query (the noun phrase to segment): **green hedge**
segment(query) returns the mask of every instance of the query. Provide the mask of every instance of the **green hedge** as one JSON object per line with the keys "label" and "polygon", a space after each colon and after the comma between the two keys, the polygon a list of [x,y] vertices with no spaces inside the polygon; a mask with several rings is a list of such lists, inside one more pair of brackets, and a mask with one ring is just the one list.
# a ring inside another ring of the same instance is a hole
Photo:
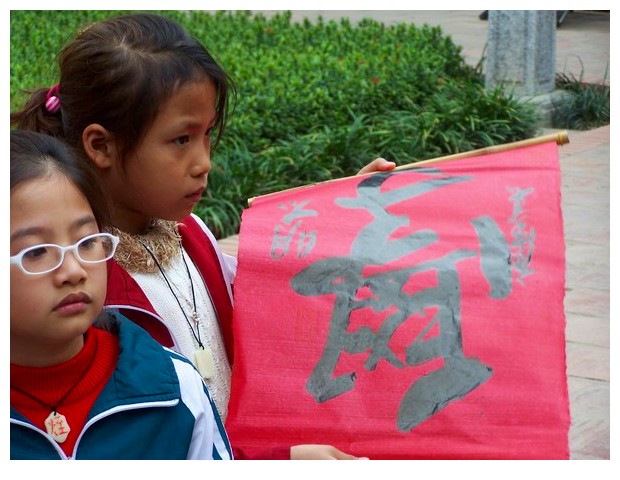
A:
{"label": "green hedge", "polygon": [[[535,110],[502,90],[485,91],[479,69],[466,65],[459,47],[437,27],[401,23],[389,26],[368,19],[354,25],[346,19],[340,21],[292,22],[290,13],[285,12],[269,18],[244,12],[166,11],[162,12],[178,20],[210,49],[211,53],[235,80],[238,90],[238,101],[224,137],[214,154],[208,192],[195,210],[220,237],[238,232],[240,214],[248,198],[274,191],[354,173],[371,159],[382,156],[402,164],[531,137],[537,132]],[[119,11],[11,11],[11,109],[17,108],[24,100],[19,90],[54,84],[57,78],[55,55],[85,22],[116,15]]]}

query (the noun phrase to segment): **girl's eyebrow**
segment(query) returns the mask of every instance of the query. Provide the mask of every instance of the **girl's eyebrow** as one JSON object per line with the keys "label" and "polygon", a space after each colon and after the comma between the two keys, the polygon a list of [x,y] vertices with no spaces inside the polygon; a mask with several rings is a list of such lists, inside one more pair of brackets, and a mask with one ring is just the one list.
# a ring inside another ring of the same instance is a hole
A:
{"label": "girl's eyebrow", "polygon": [[76,230],[83,226],[91,224],[97,224],[96,220],[93,214],[86,214],[78,219],[74,222],[71,228],[75,230]]}
{"label": "girl's eyebrow", "polygon": [[20,229],[11,234],[10,238],[10,242],[12,242],[21,238],[22,238],[39,234],[44,230],[39,227],[29,227],[27,228]]}
{"label": "girl's eyebrow", "polygon": [[[38,226],[33,226],[17,230],[11,234],[10,238],[10,242],[26,237],[36,235],[40,235],[48,229]],[[72,230],[77,230],[82,227],[86,225],[92,224],[96,224],[96,218],[92,215],[84,215],[73,222],[70,228]]]}
{"label": "girl's eyebrow", "polygon": [[[180,128],[186,128],[188,127],[193,128],[197,128],[203,126],[203,122],[197,119],[192,116],[186,116],[188,117],[183,117],[177,121],[170,124],[175,127]],[[215,115],[208,123],[208,128],[212,128],[216,123],[216,119]]]}

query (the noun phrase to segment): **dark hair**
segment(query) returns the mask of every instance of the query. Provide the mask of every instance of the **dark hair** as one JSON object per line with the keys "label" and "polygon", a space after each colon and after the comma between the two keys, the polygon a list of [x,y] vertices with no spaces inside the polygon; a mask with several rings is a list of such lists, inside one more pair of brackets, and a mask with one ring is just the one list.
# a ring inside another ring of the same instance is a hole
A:
{"label": "dark hair", "polygon": [[10,130],[10,186],[11,190],[24,182],[34,179],[47,177],[53,172],[57,172],[68,178],[84,196],[90,205],[100,230],[108,223],[108,209],[105,197],[97,176],[90,162],[80,161],[62,141],[48,135],[37,132],[21,130]]}
{"label": "dark hair", "polygon": [[56,113],[49,113],[45,107],[47,87],[34,91],[22,111],[11,114],[11,124],[20,128],[34,130],[62,137],[73,147],[83,152],[82,133],[89,124],[100,124],[113,135],[123,158],[137,146],[154,121],[160,106],[184,85],[192,82],[209,80],[213,82],[217,92],[214,149],[224,130],[227,114],[229,95],[235,96],[234,83],[202,44],[195,39],[178,23],[163,16],[143,13],[124,15],[92,24],[81,31],[62,51],[59,58],[59,96],[61,108]]}

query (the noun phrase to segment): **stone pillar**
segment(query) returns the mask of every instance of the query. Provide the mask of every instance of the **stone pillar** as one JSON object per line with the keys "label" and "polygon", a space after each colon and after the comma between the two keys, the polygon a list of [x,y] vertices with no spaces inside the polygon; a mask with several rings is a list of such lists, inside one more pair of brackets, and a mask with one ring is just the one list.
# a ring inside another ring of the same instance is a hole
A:
{"label": "stone pillar", "polygon": [[552,93],[555,87],[556,55],[556,10],[534,10],[519,11],[489,10],[488,15],[488,34],[485,83],[487,89],[492,89],[501,83],[518,97],[532,97]]}

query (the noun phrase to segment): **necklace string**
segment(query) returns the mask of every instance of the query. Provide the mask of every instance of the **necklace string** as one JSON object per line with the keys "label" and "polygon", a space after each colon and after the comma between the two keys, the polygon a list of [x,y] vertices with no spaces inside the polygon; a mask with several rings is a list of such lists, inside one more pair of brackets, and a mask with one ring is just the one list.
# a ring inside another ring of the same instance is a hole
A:
{"label": "necklace string", "polygon": [[201,340],[199,328],[195,292],[192,277],[182,249],[181,250],[181,256],[190,281],[193,306],[192,319],[197,328],[195,332],[191,322],[182,306],[182,305],[171,284],[165,273],[163,268],[155,255],[145,243],[140,240],[139,241],[150,255],[157,266],[169,289],[177,302],[182,313],[186,320],[191,332],[198,344],[199,348],[204,350],[204,346]]}
{"label": "necklace string", "polygon": [[90,370],[90,368],[85,368],[83,372],[77,380],[53,406],[41,400],[28,392],[25,391],[12,385],[10,387],[11,389],[24,395],[47,408],[51,410],[52,413],[56,414],[59,408],[62,404],[74,390],[82,381]]}

